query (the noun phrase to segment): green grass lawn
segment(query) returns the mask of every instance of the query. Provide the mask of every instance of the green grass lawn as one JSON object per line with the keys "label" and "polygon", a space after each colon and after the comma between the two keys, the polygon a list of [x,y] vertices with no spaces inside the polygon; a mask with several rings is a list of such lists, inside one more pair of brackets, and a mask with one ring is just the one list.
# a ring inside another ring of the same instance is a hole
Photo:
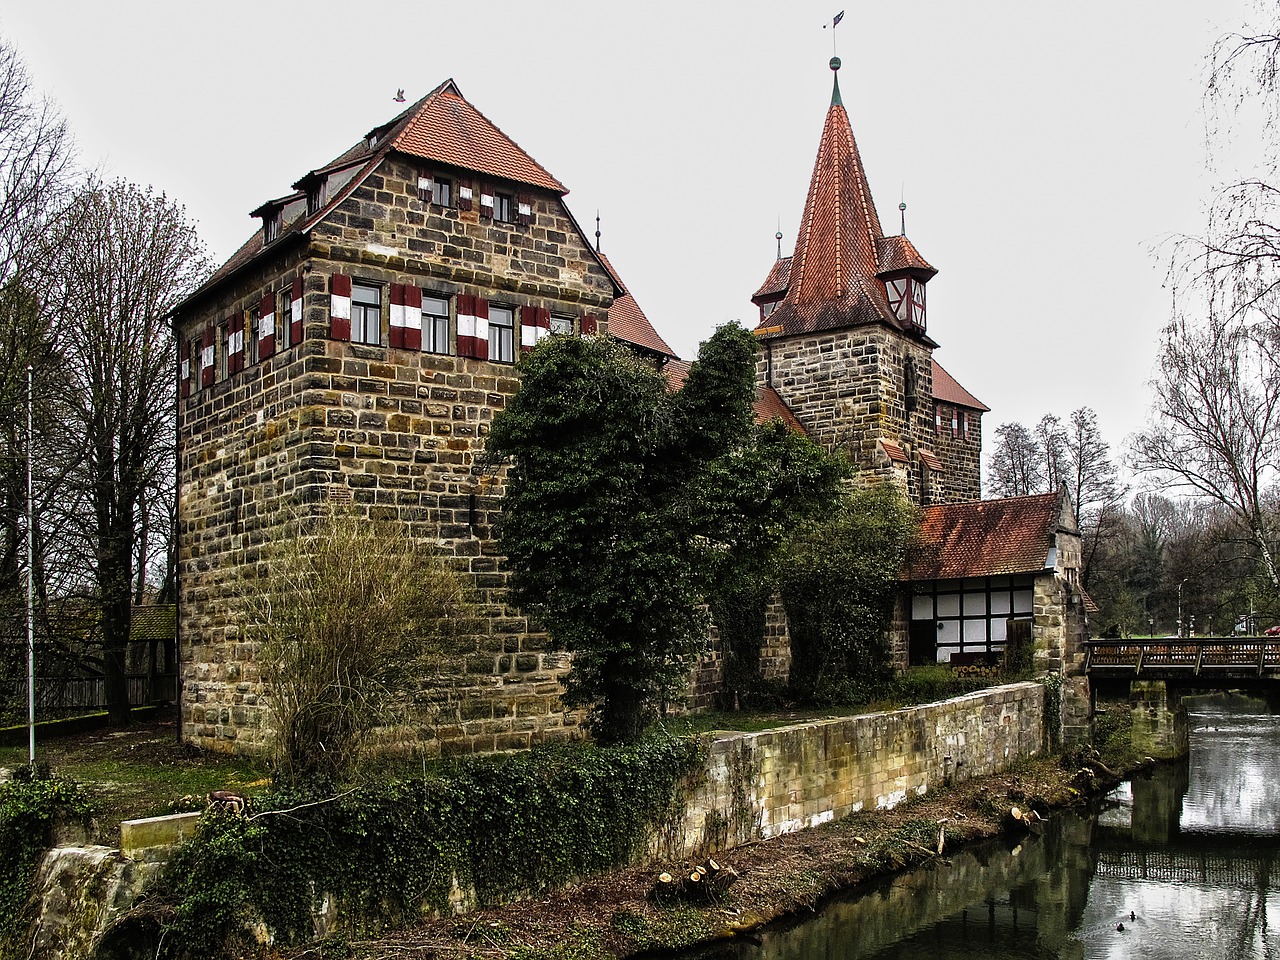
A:
{"label": "green grass lawn", "polygon": [[[177,741],[175,725],[171,719],[150,719],[121,730],[105,729],[43,739],[37,731],[36,761],[85,786],[95,805],[94,841],[112,844],[118,842],[118,821],[174,812],[182,796],[205,796],[210,790],[252,791],[266,786],[268,774],[265,764],[258,759],[205,752]],[[28,745],[0,746],[0,768],[14,768],[28,763]]]}

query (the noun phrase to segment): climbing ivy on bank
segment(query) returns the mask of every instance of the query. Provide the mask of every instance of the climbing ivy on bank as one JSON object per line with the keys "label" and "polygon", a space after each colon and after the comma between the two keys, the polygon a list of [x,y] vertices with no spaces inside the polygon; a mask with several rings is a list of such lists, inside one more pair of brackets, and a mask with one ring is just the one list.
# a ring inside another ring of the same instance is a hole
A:
{"label": "climbing ivy on bank", "polygon": [[52,774],[46,769],[38,765],[17,768],[12,779],[0,785],[0,884],[0,958],[27,957],[31,944],[18,942],[32,920],[31,900],[32,886],[42,856],[52,844],[55,823],[60,818],[85,821],[91,811],[82,789],[73,781]]}
{"label": "climbing ivy on bank", "polygon": [[697,739],[649,738],[629,747],[601,748],[580,745],[541,748],[525,753],[472,758],[448,764],[435,776],[360,787],[335,798],[280,793],[257,800],[253,818],[207,813],[196,836],[177,851],[147,902],[162,958],[216,957],[236,948],[247,917],[261,916],[279,943],[310,940],[317,899],[327,893],[337,898],[346,920],[359,931],[371,932],[411,920],[431,908],[447,911],[451,891],[472,887],[482,906],[526,892],[539,892],[584,876],[626,865],[653,837],[672,827],[683,810],[682,783],[701,766],[705,751]]}

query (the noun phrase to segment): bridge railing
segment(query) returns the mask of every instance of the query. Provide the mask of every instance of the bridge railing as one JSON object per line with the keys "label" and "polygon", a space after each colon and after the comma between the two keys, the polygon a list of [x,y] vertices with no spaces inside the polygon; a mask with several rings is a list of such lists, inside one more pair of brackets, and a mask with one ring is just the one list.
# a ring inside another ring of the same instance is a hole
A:
{"label": "bridge railing", "polygon": [[1162,676],[1218,674],[1225,677],[1266,676],[1280,673],[1280,639],[1268,638],[1166,638],[1086,641],[1086,671],[1092,674],[1139,676],[1146,674],[1158,674]]}

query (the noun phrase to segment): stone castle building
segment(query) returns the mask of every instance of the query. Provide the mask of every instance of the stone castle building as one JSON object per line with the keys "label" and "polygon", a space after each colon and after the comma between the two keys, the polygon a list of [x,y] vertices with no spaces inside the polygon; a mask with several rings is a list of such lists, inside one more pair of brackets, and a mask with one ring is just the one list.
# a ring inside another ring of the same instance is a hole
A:
{"label": "stone castle building", "polygon": [[352,502],[373,516],[397,518],[438,541],[476,585],[484,625],[474,645],[444,666],[433,730],[444,749],[502,750],[569,733],[576,719],[560,707],[557,680],[567,663],[505,603],[491,527],[502,484],[477,464],[491,418],[517,386],[514,362],[550,334],[618,336],[658,362],[673,356],[605,259],[591,245],[563,201],[567,188],[467,101],[452,80],[365,136],[341,156],[299,178],[292,192],[257,207],[260,229],[173,314],[180,357],[178,522],[183,735],[205,746],[223,750],[254,748],[266,734],[263,691],[252,646],[244,642],[233,619],[235,583],[244,564],[255,562],[289,502]]}
{"label": "stone castle building", "polygon": [[[684,368],[565,206],[566,187],[478,111],[450,80],[254,211],[261,228],[175,312],[173,322],[180,353],[178,419],[179,635],[183,737],[224,752],[257,749],[267,738],[269,719],[255,649],[240,633],[235,616],[236,582],[280,528],[287,504],[333,502],[405,521],[414,533],[435,538],[477,588],[479,623],[475,638],[433,677],[421,727],[429,748],[443,754],[517,748],[575,734],[577,717],[559,704],[559,680],[568,664],[506,599],[492,527],[503,481],[479,463],[490,421],[518,385],[515,361],[545,336],[613,336],[667,369],[676,382]],[[795,254],[778,260],[753,300],[760,310],[759,414],[780,417],[827,447],[847,450],[865,478],[892,481],[928,510],[960,510],[952,524],[980,497],[981,416],[988,409],[937,364],[927,324],[925,289],[935,271],[906,237],[883,234],[837,85],[824,127]],[[1024,588],[1013,574],[962,563],[920,573],[904,593],[895,634],[900,663],[998,655],[1004,642],[1002,603],[1021,616]],[[1019,555],[1044,557],[1047,566],[1016,574],[1070,581],[1058,541],[1071,527],[1028,515],[1000,530],[1031,545]],[[765,660],[781,673],[788,663],[784,622],[773,618]],[[952,595],[965,614],[948,627]],[[700,675],[715,685],[714,657]]]}

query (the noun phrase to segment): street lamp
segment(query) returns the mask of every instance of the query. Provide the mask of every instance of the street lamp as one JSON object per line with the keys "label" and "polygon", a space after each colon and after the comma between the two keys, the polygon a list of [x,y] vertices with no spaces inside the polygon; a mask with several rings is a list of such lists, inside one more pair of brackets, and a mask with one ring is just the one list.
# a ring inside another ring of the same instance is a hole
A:
{"label": "street lamp", "polygon": [[1178,638],[1183,638],[1182,600],[1183,586],[1187,581],[1187,577],[1178,583],[1177,596],[1177,634]]}

